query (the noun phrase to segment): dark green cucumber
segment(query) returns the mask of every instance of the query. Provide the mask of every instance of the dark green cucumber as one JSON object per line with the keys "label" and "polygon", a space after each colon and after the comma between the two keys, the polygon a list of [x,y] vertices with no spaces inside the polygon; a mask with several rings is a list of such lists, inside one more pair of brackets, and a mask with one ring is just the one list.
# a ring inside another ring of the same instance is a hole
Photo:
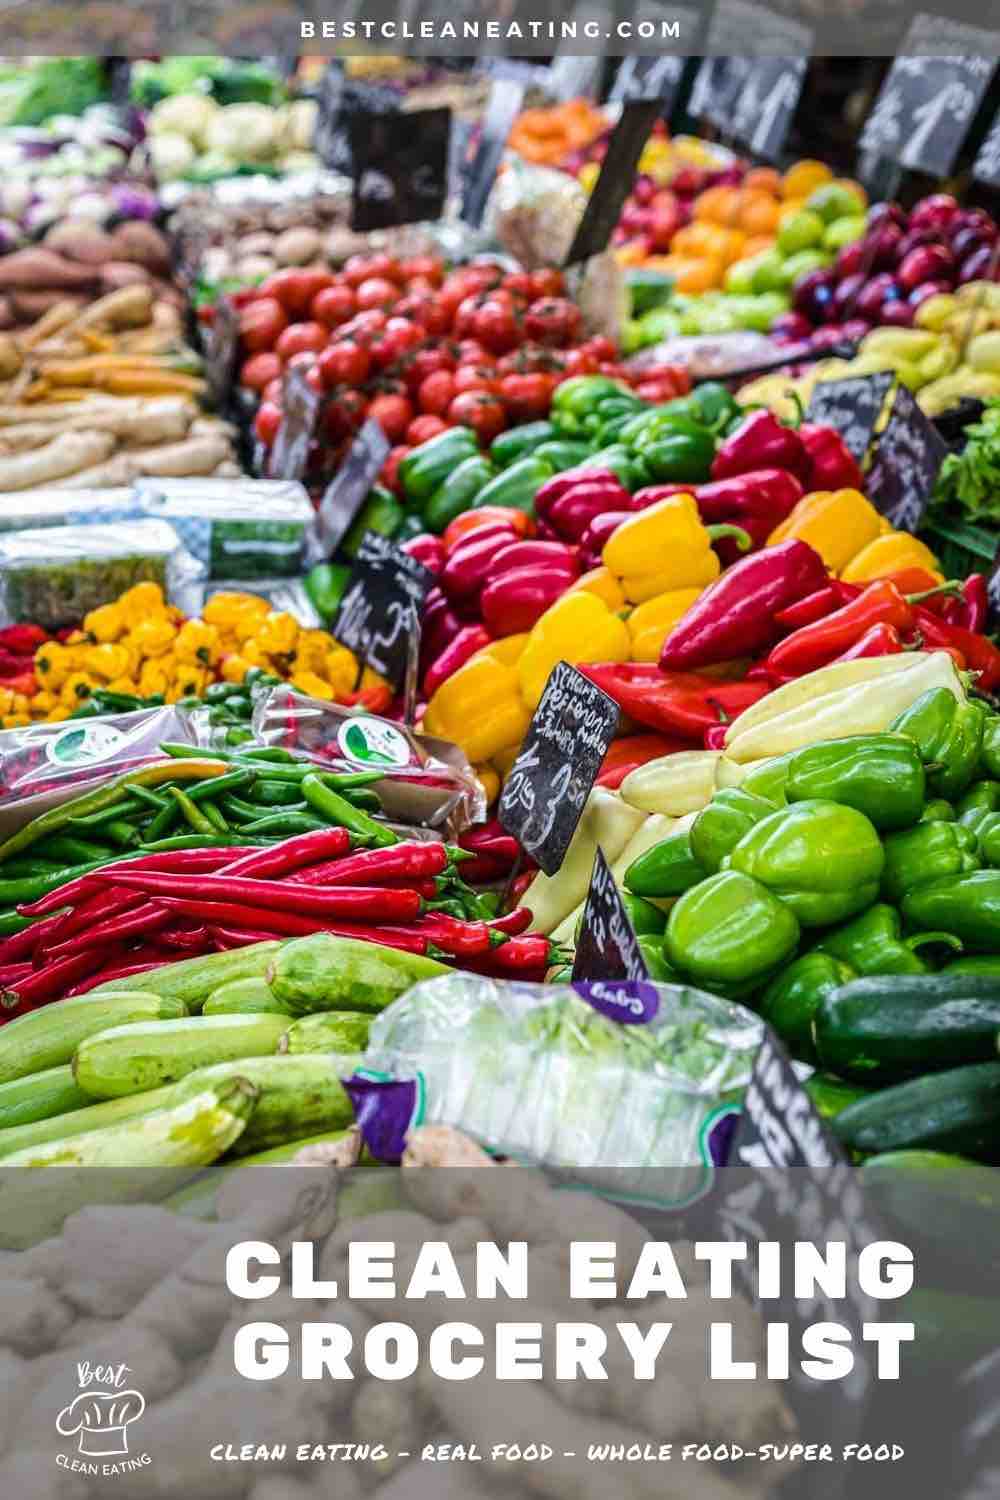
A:
{"label": "dark green cucumber", "polygon": [[875,976],[857,979],[823,996],[813,1019],[813,1039],[821,1066],[844,1077],[881,1085],[899,1082],[907,1078],[995,1058],[1000,1027],[1000,980],[974,974],[949,976],[932,974],[909,976]]}
{"label": "dark green cucumber", "polygon": [[850,1104],[871,1094],[872,1090],[830,1075],[818,1072],[811,1075],[802,1085],[819,1114],[826,1119],[832,1119]]}
{"label": "dark green cucumber", "polygon": [[994,1277],[1000,1268],[1000,1252],[997,1247],[996,1230],[1000,1220],[1000,1173],[995,1169],[948,1153],[917,1150],[907,1150],[883,1153],[868,1159],[860,1168],[860,1182],[879,1210],[903,1228],[910,1244],[933,1244],[949,1258],[973,1259],[984,1273],[990,1264]]}
{"label": "dark green cucumber", "polygon": [[862,1155],[913,1149],[949,1152],[992,1164],[1000,1164],[1000,1061],[975,1064],[915,1079],[879,1091],[848,1106],[831,1121],[831,1128],[845,1146]]}

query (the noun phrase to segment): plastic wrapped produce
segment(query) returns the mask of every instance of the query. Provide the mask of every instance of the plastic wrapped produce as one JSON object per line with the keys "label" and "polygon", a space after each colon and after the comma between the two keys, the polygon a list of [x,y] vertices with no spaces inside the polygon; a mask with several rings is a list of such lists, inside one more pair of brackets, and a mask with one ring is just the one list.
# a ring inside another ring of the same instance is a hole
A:
{"label": "plastic wrapped produce", "polygon": [[0,494],[0,533],[81,523],[88,524],[117,520],[136,513],[136,502],[130,489],[125,487],[87,490],[41,489]]}
{"label": "plastic wrapped produce", "polygon": [[52,632],[78,624],[88,612],[119,597],[125,590],[142,581],[156,581],[169,594],[199,570],[197,562],[186,553],[174,528],[162,521],[142,520],[100,525],[73,525],[13,532],[0,539],[0,619],[3,623],[30,621]]}
{"label": "plastic wrapped produce", "polygon": [[669,1198],[676,1203],[703,1188],[713,1166],[724,1164],[736,1110],[736,1092],[747,1083],[764,1028],[745,1008],[690,987],[647,983],[583,983],[567,987],[509,983],[458,974],[417,984],[374,1021],[362,1071],[350,1084],[357,1115],[370,1147],[389,1157],[413,1124],[427,1123],[455,1125],[491,1149],[567,1171],[586,1180],[613,1167],[627,1172],[616,1180],[641,1190],[643,1171],[668,1168]]}
{"label": "plastic wrapped produce", "polygon": [[561,264],[569,250],[586,205],[586,195],[574,178],[553,169],[528,165],[516,157],[511,157],[508,169],[499,177],[488,206],[488,220],[492,231],[501,247],[529,270],[552,264]]}
{"label": "plastic wrapped produce", "polygon": [[302,484],[290,481],[203,478],[199,479],[138,480],[136,487],[138,503],[143,513],[170,522],[192,555],[208,568],[209,577],[243,581],[260,577],[297,577],[312,558],[315,519],[312,505]]}

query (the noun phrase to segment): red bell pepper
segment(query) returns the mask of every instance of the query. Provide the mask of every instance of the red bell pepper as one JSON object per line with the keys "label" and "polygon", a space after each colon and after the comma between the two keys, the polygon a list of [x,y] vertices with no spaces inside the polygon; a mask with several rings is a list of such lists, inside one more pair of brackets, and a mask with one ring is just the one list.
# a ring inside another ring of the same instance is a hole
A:
{"label": "red bell pepper", "polygon": [[536,564],[504,573],[493,579],[483,589],[479,600],[484,623],[498,638],[529,631],[555,600],[561,597],[575,580],[577,572],[567,567],[540,566]]}
{"label": "red bell pepper", "polygon": [[515,542],[501,547],[495,553],[490,582],[504,573],[529,567],[547,568],[551,567],[570,571],[577,575],[580,570],[578,547],[561,542],[529,540]]}
{"label": "red bell pepper", "polygon": [[32,657],[37,649],[51,638],[49,634],[39,626],[31,624],[13,624],[0,629],[0,648],[17,656]]}
{"label": "red bell pepper", "polygon": [[463,623],[440,588],[434,587],[429,591],[421,616],[420,668],[423,673],[463,627]]}
{"label": "red bell pepper", "polygon": [[960,595],[946,600],[939,612],[946,622],[974,632],[980,632],[986,622],[989,601],[986,577],[980,573],[969,574],[961,586]]}
{"label": "red bell pepper", "polygon": [[980,692],[993,693],[1000,684],[1000,650],[986,636],[960,626],[949,624],[923,605],[917,605],[912,611],[914,623],[924,649],[941,649],[959,652],[964,658],[967,669],[977,674],[976,687]]}
{"label": "red bell pepper", "polygon": [[429,700],[441,685],[478,651],[491,643],[493,638],[488,630],[476,623],[461,627],[451,640],[433,660],[423,675],[422,690],[424,697]]}
{"label": "red bell pepper", "polygon": [[448,556],[440,577],[440,586],[452,603],[467,603],[475,600],[483,584],[492,575],[494,559],[500,547],[519,540],[513,527],[503,521],[478,529],[452,549]]}
{"label": "red bell pepper", "polygon": [[[591,485],[600,482],[622,488],[618,477],[612,470],[598,467],[579,466],[554,475],[544,482],[535,494],[534,505],[536,517],[547,520],[552,503],[581,483]],[[631,498],[625,491],[626,502]]]}
{"label": "red bell pepper", "polygon": [[445,557],[445,547],[440,537],[427,533],[423,533],[404,542],[401,549],[433,573],[439,575],[444,565]]}
{"label": "red bell pepper", "polygon": [[799,481],[806,482],[810,471],[810,459],[798,432],[782,425],[770,411],[761,409],[750,413],[718,449],[711,467],[711,480],[719,480],[764,469],[778,468],[790,471]]}
{"label": "red bell pepper", "polygon": [[607,511],[630,510],[631,495],[615,477],[604,477],[593,480],[582,480],[547,505],[544,518],[556,533],[566,540],[578,542],[594,518]]}
{"label": "red bell pepper", "polygon": [[796,430],[809,459],[809,470],[805,480],[809,492],[848,489],[864,490],[864,474],[840,434],[830,426],[812,423],[802,423]]}
{"label": "red bell pepper", "polygon": [[648,762],[690,747],[688,739],[678,736],[671,737],[656,733],[641,733],[622,737],[613,741],[602,762],[595,784],[611,790],[617,789],[631,771]]}
{"label": "red bell pepper", "polygon": [[[774,529],[787,518],[804,493],[803,486],[792,472],[783,469],[762,469],[693,487],[680,484],[656,485],[638,491],[633,498],[633,506],[640,509],[675,494],[688,493],[694,495],[703,524],[733,523],[747,530],[755,549],[763,546]],[[717,549],[722,560],[727,566],[741,555],[732,539],[720,540]]]}
{"label": "red bell pepper", "polygon": [[621,663],[613,664],[582,665],[578,669],[617,702],[629,718],[692,744],[701,745],[705,730],[713,724],[727,723],[770,691],[768,683],[744,680],[725,681],[689,672],[663,672],[655,664]]}
{"label": "red bell pepper", "polygon": [[583,563],[588,570],[601,565],[604,545],[621,524],[633,515],[632,511],[611,510],[595,517],[581,539],[581,555]]}
{"label": "red bell pepper", "polygon": [[754,655],[777,641],[781,631],[774,618],[778,611],[827,585],[827,568],[817,551],[798,539],[791,539],[739,560],[699,597],[667,637],[660,658],[660,666],[667,671],[686,671]]}
{"label": "red bell pepper", "polygon": [[[875,625],[891,626],[903,635],[913,630],[914,611],[905,596],[890,582],[879,580],[866,587],[860,595],[829,615],[796,631],[774,647],[764,665],[776,671],[797,676],[820,668],[847,652]],[[935,624],[942,626],[935,615]]]}

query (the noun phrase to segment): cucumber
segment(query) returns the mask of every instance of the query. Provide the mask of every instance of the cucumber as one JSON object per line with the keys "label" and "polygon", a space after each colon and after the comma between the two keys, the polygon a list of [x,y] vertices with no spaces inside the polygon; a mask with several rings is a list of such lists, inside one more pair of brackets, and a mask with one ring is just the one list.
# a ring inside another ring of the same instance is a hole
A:
{"label": "cucumber", "polygon": [[59,1166],[133,1168],[207,1166],[219,1158],[243,1132],[259,1093],[245,1078],[236,1077],[207,1085],[185,1099],[146,1114],[69,1138],[64,1138],[20,1150],[5,1159],[5,1168]]}
{"label": "cucumber", "polygon": [[165,1087],[139,1094],[94,1103],[88,1099],[86,1107],[75,1110],[71,1113],[38,1120],[32,1123],[14,1126],[0,1132],[0,1163],[7,1155],[27,1147],[61,1138],[65,1138],[110,1125],[163,1106],[171,1098],[171,1088]]}
{"label": "cucumber", "polygon": [[350,1126],[338,1129],[309,1135],[291,1140],[279,1145],[241,1157],[232,1163],[232,1168],[285,1164],[292,1161],[299,1151],[309,1145],[335,1143],[341,1140],[348,1134]]}
{"label": "cucumber", "polygon": [[824,1119],[832,1119],[846,1107],[857,1100],[868,1096],[872,1091],[863,1087],[823,1073],[814,1073],[804,1082],[803,1086],[818,1112]]}
{"label": "cucumber", "polygon": [[279,1046],[280,1053],[296,1054],[322,1052],[348,1052],[363,1051],[367,1045],[372,1018],[360,1013],[340,1012],[322,1012],[303,1017],[290,1025]]}
{"label": "cucumber", "polygon": [[111,1028],[80,1043],[73,1060],[74,1075],[79,1086],[94,1099],[118,1097],[142,1092],[174,1082],[195,1071],[217,1063],[248,1059],[274,1053],[287,1026],[287,1018],[280,1015],[234,1015],[195,1017],[155,1024],[139,1023]]}
{"label": "cucumber", "polygon": [[291,1016],[291,1011],[273,995],[269,986],[262,976],[229,981],[213,991],[204,1004],[202,1015],[249,1013],[270,1013]]}
{"label": "cucumber", "polygon": [[176,1097],[183,1098],[207,1083],[217,1083],[235,1076],[246,1077],[261,1094],[249,1124],[236,1146],[235,1155],[254,1153],[320,1132],[340,1130],[354,1122],[353,1108],[340,1080],[349,1077],[361,1063],[360,1054],[305,1054],[297,1056],[258,1057],[220,1065],[193,1073],[179,1085]]}
{"label": "cucumber", "polygon": [[1000,1219],[1000,1175],[995,1169],[943,1152],[905,1150],[879,1154],[864,1162],[859,1173],[861,1185],[880,1211],[898,1223],[915,1246],[931,1245],[944,1252],[948,1263],[957,1259],[974,1262],[980,1274],[990,1269],[994,1285],[1000,1268],[1000,1255],[996,1248],[996,1229]]}
{"label": "cucumber", "polygon": [[900,1150],[921,1149],[954,1153],[992,1164],[1000,1164],[1000,1062],[979,1063],[918,1078],[879,1091],[848,1106],[831,1121],[831,1128],[844,1145],[854,1152],[868,1155]]}
{"label": "cucumber", "polygon": [[813,1037],[820,1065],[839,1075],[879,1085],[899,1082],[912,1076],[994,1059],[1000,1027],[1000,981],[977,975],[927,975],[859,978],[824,996],[813,1019]]}
{"label": "cucumber", "polygon": [[[268,965],[282,945],[274,940],[224,952],[188,959],[165,965],[142,975],[143,987],[164,998],[181,1001],[190,1012],[198,1012],[209,996],[222,985],[232,980],[263,976]],[[129,980],[113,980],[89,993],[107,995],[129,987]]]}
{"label": "cucumber", "polygon": [[914,1322],[916,1339],[908,1348],[912,1352],[915,1373],[930,1374],[941,1371],[953,1377],[955,1373],[996,1348],[996,1298],[964,1294],[917,1285],[894,1305],[897,1319]]}
{"label": "cucumber", "polygon": [[4,1130],[75,1111],[91,1103],[87,1095],[75,1084],[70,1066],[62,1065],[0,1085],[0,1141]]}
{"label": "cucumber", "polygon": [[419,981],[455,973],[453,969],[436,961],[365,941],[338,937],[328,933],[318,933],[282,944],[265,974],[274,994],[296,1014],[334,1010],[378,1013]]}
{"label": "cucumber", "polygon": [[69,1063],[80,1043],[100,1032],[126,1023],[144,1021],[152,1023],[187,1017],[186,1007],[178,999],[166,999],[152,992],[132,988],[112,995],[92,993],[53,1003],[8,1023],[0,1033],[0,1084]]}

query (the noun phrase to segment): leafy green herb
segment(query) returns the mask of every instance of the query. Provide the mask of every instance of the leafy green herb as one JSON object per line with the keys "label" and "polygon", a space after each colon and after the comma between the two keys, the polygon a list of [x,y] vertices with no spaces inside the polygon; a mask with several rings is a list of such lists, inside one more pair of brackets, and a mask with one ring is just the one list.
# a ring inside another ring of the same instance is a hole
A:
{"label": "leafy green herb", "polygon": [[934,493],[934,504],[957,506],[973,517],[1000,520],[1000,399],[994,398],[987,401],[981,420],[966,429],[966,445],[960,453],[948,455],[940,471]]}

